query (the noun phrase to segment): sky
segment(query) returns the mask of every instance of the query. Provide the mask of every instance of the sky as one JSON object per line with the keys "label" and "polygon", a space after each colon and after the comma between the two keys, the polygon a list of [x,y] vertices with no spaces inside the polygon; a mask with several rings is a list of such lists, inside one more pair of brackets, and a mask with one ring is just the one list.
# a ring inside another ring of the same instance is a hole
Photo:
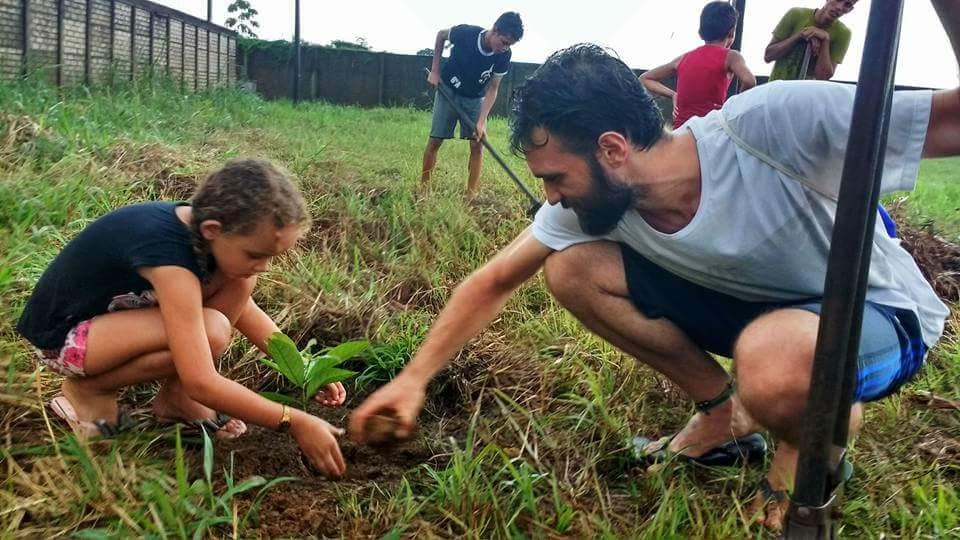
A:
{"label": "sky", "polygon": [[[551,52],[578,42],[593,42],[612,48],[630,67],[648,69],[667,62],[702,43],[697,34],[699,14],[705,0],[594,0],[588,3],[566,3],[553,0],[489,0],[471,3],[453,0],[351,0],[344,2],[301,0],[301,36],[306,41],[323,45],[337,39],[353,41],[363,37],[373,50],[409,54],[432,46],[438,30],[462,23],[489,27],[503,11],[518,11],[525,23],[525,36],[513,49],[513,61],[541,63]],[[896,80],[898,84],[943,88],[957,86],[960,75],[946,35],[928,0],[905,0]],[[742,51],[748,65],[755,74],[768,75],[772,66],[763,62],[763,52],[780,17],[792,6],[820,7],[823,0],[747,0]],[[258,11],[259,37],[265,39],[293,39],[294,0],[249,0]],[[845,61],[838,67],[834,79],[852,81],[858,77],[871,0],[860,0],[853,11],[841,19],[854,33]],[[203,0],[153,0],[160,3],[205,19],[207,2]],[[230,0],[213,0],[213,22],[221,24],[225,21]]]}

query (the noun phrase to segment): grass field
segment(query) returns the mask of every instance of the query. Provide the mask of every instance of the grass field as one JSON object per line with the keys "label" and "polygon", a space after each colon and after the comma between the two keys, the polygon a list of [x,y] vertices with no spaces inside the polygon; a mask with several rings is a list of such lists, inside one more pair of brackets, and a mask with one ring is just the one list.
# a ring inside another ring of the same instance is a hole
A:
{"label": "grass field", "polygon": [[[183,199],[206,173],[233,156],[257,155],[279,162],[297,177],[310,205],[315,224],[295,254],[283,258],[262,280],[255,299],[300,343],[316,337],[323,345],[364,337],[376,345],[361,364],[345,410],[315,411],[337,424],[371,390],[394,375],[409,358],[455,285],[525,227],[523,199],[490,159],[485,165],[481,199],[467,207],[462,203],[467,155],[466,143],[444,145],[432,191],[421,201],[415,195],[429,115],[405,108],[364,110],[319,104],[268,103],[237,91],[186,96],[161,85],[86,92],[0,84],[0,374],[0,538],[77,537],[497,537],[764,538],[768,534],[745,526],[742,513],[762,474],[759,469],[673,467],[650,472],[633,466],[622,449],[629,434],[668,434],[683,424],[692,408],[668,382],[588,333],[553,302],[539,278],[522,288],[489,330],[472,343],[431,387],[417,438],[392,452],[379,454],[344,442],[351,469],[345,481],[327,483],[304,472],[290,439],[258,428],[245,438],[205,448],[153,424],[119,439],[85,446],[45,414],[43,404],[58,390],[58,377],[38,367],[12,327],[32,286],[59,249],[90,221],[116,207],[145,199]],[[899,395],[866,408],[866,427],[851,451],[857,471],[846,492],[841,538],[960,538],[960,411],[930,396],[960,397],[960,343],[948,337],[935,349],[923,374]],[[909,222],[956,240],[960,234],[960,160],[925,163],[918,190],[903,202]],[[221,364],[221,372],[254,388],[275,389],[278,380],[263,369],[249,343],[237,339]],[[143,408],[152,388],[126,390],[122,403]],[[505,151],[507,125],[498,118],[490,123],[491,138]],[[520,159],[506,156],[513,166],[535,186]]]}

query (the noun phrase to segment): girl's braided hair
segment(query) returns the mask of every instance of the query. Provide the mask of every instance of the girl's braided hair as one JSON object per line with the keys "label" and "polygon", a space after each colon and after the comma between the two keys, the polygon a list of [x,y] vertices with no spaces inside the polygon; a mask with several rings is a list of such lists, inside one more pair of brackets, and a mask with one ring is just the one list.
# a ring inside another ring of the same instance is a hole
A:
{"label": "girl's braided hair", "polygon": [[291,225],[305,225],[309,223],[309,214],[303,197],[286,174],[267,160],[242,158],[229,161],[219,170],[214,172],[207,177],[190,200],[192,211],[190,226],[194,251],[204,279],[209,279],[216,267],[207,241],[201,233],[200,226],[206,220],[220,221],[223,233],[244,235],[252,233],[263,219],[270,219],[274,227],[281,228]]}

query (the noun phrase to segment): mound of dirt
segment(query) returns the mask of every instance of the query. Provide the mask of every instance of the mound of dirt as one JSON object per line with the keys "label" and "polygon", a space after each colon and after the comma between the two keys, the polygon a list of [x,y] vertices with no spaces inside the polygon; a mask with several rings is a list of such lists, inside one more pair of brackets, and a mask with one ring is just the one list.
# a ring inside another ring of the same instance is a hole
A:
{"label": "mound of dirt", "polygon": [[[234,456],[234,477],[237,481],[255,475],[271,478],[294,475],[298,480],[280,484],[266,493],[260,502],[258,528],[248,532],[267,538],[284,537],[342,537],[350,531],[349,536],[383,534],[370,523],[344,523],[339,507],[344,496],[355,492],[360,500],[369,498],[373,487],[389,492],[405,474],[423,465],[442,466],[445,459],[437,455],[440,450],[433,445],[452,436],[461,438],[463,426],[425,418],[417,436],[410,441],[390,447],[389,452],[355,444],[347,437],[341,438],[341,450],[349,466],[346,478],[334,481],[313,474],[303,466],[295,440],[288,435],[256,428],[242,438],[232,441],[222,441],[216,445],[216,463],[227,465],[231,452]],[[310,411],[337,426],[345,425],[349,408],[332,409],[315,407]],[[240,503],[241,516],[249,508],[254,494],[249,494]],[[361,396],[354,396],[348,401],[355,406],[360,402]]]}
{"label": "mound of dirt", "polygon": [[944,301],[953,302],[960,300],[960,247],[935,234],[930,224],[916,228],[906,221],[903,204],[899,204],[890,211],[898,225],[898,234],[902,241],[902,245],[913,257],[925,278]]}

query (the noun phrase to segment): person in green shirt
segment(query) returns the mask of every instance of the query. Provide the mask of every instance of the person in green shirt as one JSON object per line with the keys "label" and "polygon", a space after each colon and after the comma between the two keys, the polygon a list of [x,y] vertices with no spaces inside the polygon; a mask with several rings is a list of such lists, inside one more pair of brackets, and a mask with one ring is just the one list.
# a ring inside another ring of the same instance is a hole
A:
{"label": "person in green shirt", "polygon": [[[822,8],[817,9],[803,8],[792,8],[782,18],[774,30],[772,39],[765,51],[765,62],[776,62],[768,80],[818,79],[827,81],[833,76],[837,65],[842,62],[849,45],[851,33],[848,27],[838,19],[852,10],[858,0],[827,0]],[[801,73],[805,63],[807,66],[806,73]]]}

